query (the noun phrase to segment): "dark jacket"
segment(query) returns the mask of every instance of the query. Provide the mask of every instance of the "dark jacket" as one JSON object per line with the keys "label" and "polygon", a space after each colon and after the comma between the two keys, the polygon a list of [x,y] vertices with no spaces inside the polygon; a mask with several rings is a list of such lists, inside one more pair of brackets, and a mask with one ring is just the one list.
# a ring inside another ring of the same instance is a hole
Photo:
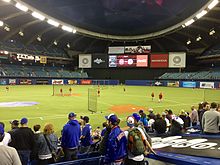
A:
{"label": "dark jacket", "polygon": [[79,145],[79,140],[81,135],[81,131],[80,126],[77,120],[70,120],[63,128],[62,134],[61,145],[64,148],[69,149],[73,149],[78,147]]}

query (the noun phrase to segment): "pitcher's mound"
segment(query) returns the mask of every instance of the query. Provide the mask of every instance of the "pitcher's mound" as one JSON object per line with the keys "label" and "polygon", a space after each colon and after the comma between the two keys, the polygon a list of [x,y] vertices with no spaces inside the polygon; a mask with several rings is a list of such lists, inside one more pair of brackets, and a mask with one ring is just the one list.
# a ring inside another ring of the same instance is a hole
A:
{"label": "pitcher's mound", "polygon": [[129,113],[137,112],[142,109],[143,111],[144,109],[144,111],[148,109],[142,106],[140,106],[129,104],[126,105],[118,105],[112,106],[110,110],[116,113],[122,113],[129,112],[127,113],[131,112]]}

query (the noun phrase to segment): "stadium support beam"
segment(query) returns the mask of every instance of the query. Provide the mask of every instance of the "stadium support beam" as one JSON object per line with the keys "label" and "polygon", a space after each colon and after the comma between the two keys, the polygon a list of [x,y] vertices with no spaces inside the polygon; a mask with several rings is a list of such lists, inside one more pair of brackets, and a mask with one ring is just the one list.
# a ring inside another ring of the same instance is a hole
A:
{"label": "stadium support beam", "polygon": [[29,39],[25,44],[25,45],[29,45],[30,44],[34,41],[35,41],[38,36],[41,36],[46,33],[56,28],[57,27],[52,26],[48,28],[47,28],[42,31],[39,32]]}
{"label": "stadium support beam", "polygon": [[9,39],[20,31],[20,29],[24,29],[28,27],[38,23],[42,21],[38,20],[35,20],[30,22],[29,22],[15,29],[11,29],[13,30],[7,35],[3,38],[3,41],[5,41]]}
{"label": "stadium support beam", "polygon": [[28,13],[22,12],[24,11],[21,11],[8,15],[5,17],[0,18],[0,20],[5,21],[13,18],[27,14]]}
{"label": "stadium support beam", "polygon": [[212,22],[219,24],[220,24],[220,20],[218,19],[205,16],[200,19],[202,19],[207,21]]}

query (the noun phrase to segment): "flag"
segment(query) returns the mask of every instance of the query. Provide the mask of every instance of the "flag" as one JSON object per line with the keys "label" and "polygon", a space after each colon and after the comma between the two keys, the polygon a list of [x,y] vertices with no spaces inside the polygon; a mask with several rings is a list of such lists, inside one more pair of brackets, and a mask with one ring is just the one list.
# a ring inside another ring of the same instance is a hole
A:
{"label": "flag", "polygon": [[79,54],[79,68],[91,68],[91,54]]}
{"label": "flag", "polygon": [[169,52],[169,68],[182,68],[186,67],[186,53],[184,52]]}

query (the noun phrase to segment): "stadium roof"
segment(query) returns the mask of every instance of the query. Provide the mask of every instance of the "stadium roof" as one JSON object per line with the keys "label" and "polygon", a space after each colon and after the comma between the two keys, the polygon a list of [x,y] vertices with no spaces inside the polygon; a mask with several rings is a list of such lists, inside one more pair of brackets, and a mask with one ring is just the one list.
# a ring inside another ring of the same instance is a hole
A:
{"label": "stadium roof", "polygon": [[[194,51],[198,49],[204,49],[217,42],[219,35],[219,27],[220,21],[218,20],[220,7],[215,7],[211,10],[210,4],[214,2],[218,2],[218,0],[73,0],[0,0],[0,20],[3,24],[2,29],[0,26],[0,41],[18,40],[26,44],[38,42],[49,47],[56,45],[62,48],[69,48],[75,50],[86,52],[106,52],[109,45],[152,45],[153,51],[162,52],[162,51],[179,50]],[[212,31],[213,35],[209,35],[210,31]]]}

